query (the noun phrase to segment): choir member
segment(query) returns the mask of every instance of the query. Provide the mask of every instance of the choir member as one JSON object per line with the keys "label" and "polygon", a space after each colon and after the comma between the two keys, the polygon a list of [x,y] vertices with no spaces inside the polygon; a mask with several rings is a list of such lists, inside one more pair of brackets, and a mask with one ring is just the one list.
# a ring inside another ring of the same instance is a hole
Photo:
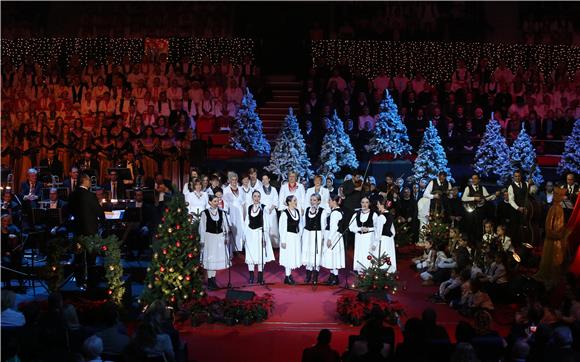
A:
{"label": "choir member", "polygon": [[306,276],[305,283],[313,282],[314,284],[318,284],[318,274],[321,262],[323,239],[323,232],[326,228],[326,217],[324,208],[320,207],[321,202],[321,198],[320,194],[312,194],[310,197],[310,206],[307,210],[304,216],[304,230],[302,234],[302,263],[306,268]]}
{"label": "choir member", "polygon": [[207,193],[202,190],[202,184],[200,180],[196,178],[186,184],[187,189],[187,193],[184,192],[185,200],[188,204],[188,212],[196,217],[203,211],[207,208],[209,200]]}
{"label": "choir member", "polygon": [[284,202],[289,195],[296,196],[298,201],[297,205],[299,212],[303,215],[305,207],[303,203],[304,201],[305,190],[302,184],[298,182],[298,174],[292,170],[288,174],[288,181],[282,184],[280,188],[279,199],[280,210],[284,210],[286,207]]}
{"label": "choir member", "polygon": [[223,198],[230,208],[230,213],[228,217],[231,230],[235,243],[235,251],[240,252],[243,250],[244,212],[244,196],[238,184],[238,175],[233,172],[228,172],[228,179],[229,185],[224,188],[223,193]]}
{"label": "choir member", "polygon": [[218,288],[216,281],[216,274],[218,270],[227,269],[230,265],[230,258],[228,248],[228,241],[227,237],[229,230],[225,216],[225,212],[218,208],[219,200],[217,196],[213,195],[209,197],[209,208],[202,212],[199,227],[200,242],[202,247],[202,263],[207,272],[208,283],[208,289],[212,290]]}
{"label": "choir member", "polygon": [[385,201],[380,195],[376,202],[377,211],[379,216],[378,216],[375,230],[376,238],[379,242],[377,255],[380,259],[384,253],[391,263],[387,262],[384,266],[388,271],[390,273],[395,273],[397,270],[396,255],[395,240],[394,242],[395,230],[392,214],[387,209],[385,205]]}
{"label": "choir member", "polygon": [[300,212],[298,209],[298,198],[293,195],[288,195],[284,201],[284,209],[281,214],[279,222],[280,238],[280,247],[279,264],[285,268],[285,275],[284,284],[294,285],[295,283],[291,273],[293,269],[300,268],[301,264],[301,233]]}
{"label": "choir member", "polygon": [[252,194],[252,199],[253,203],[247,207],[247,216],[245,220],[245,261],[249,269],[249,283],[254,284],[254,271],[257,265],[258,273],[258,278],[257,283],[264,284],[263,269],[264,265],[268,262],[275,260],[272,245],[269,236],[270,236],[267,211],[266,205],[261,203],[261,192],[256,190]]}
{"label": "choir member", "polygon": [[320,204],[324,206],[328,205],[329,197],[329,190],[323,187],[323,177],[317,174],[314,178],[314,186],[306,190],[303,205],[308,205],[310,202],[310,197],[314,194],[319,194],[321,198],[321,202]]}
{"label": "choir member", "polygon": [[259,188],[257,189],[261,194],[261,200],[265,207],[265,212],[268,219],[270,241],[274,247],[278,247],[279,245],[278,212],[277,214],[278,202],[279,202],[278,193],[275,187],[271,186],[270,181],[270,175],[264,174],[262,177],[262,181]]}
{"label": "choir member", "polygon": [[375,239],[375,235],[374,231],[378,221],[378,215],[370,209],[370,200],[366,196],[361,199],[361,209],[355,212],[350,221],[349,230],[355,234],[355,244],[353,268],[356,272],[361,272],[370,266],[369,256],[376,250]]}
{"label": "choir member", "polygon": [[338,273],[339,269],[345,268],[345,241],[341,234],[345,231],[341,227],[341,223],[343,219],[343,212],[339,206],[340,198],[338,195],[330,196],[329,203],[329,207],[330,211],[327,215],[322,256],[321,266],[330,270],[330,275],[327,284],[330,285],[337,285],[339,282]]}

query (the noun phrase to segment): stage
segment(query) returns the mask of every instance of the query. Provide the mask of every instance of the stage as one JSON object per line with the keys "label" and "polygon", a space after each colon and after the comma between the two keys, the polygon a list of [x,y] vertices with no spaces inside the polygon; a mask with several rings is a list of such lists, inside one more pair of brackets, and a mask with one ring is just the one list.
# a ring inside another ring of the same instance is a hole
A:
{"label": "stage", "polygon": [[[184,326],[180,331],[183,340],[188,343],[190,360],[199,362],[214,361],[300,361],[302,350],[314,344],[320,328],[329,328],[333,333],[331,346],[342,354],[346,350],[349,335],[358,334],[360,327],[355,327],[339,322],[336,310],[336,299],[343,293],[357,293],[357,291],[345,290],[338,294],[334,294],[340,288],[321,285],[315,288],[310,285],[287,286],[283,284],[284,269],[275,263],[267,264],[265,268],[266,282],[275,284],[269,286],[271,291],[260,285],[238,288],[247,283],[248,272],[242,256],[238,256],[231,273],[232,283],[235,289],[255,291],[257,295],[273,293],[275,304],[273,313],[267,321],[249,326],[227,326],[220,324],[207,324],[197,327]],[[400,318],[403,326],[408,317],[420,317],[422,311],[429,307],[437,311],[439,323],[445,327],[453,340],[456,324],[461,320],[468,320],[444,304],[432,304],[427,298],[436,291],[436,287],[423,287],[417,275],[410,267],[411,257],[419,253],[418,249],[406,248],[399,256],[400,288],[392,298],[403,305],[407,315]],[[223,287],[227,286],[228,271],[220,271],[217,276],[218,284]],[[294,274],[297,285],[303,282],[306,270],[302,268]],[[504,334],[508,332],[508,327],[494,322],[494,328]],[[402,332],[398,326],[394,326],[397,344],[402,341]],[[222,289],[209,294],[225,297],[226,290]],[[319,280],[323,282],[328,278],[328,271],[322,271]],[[340,272],[341,286],[344,286],[344,272]],[[352,263],[352,248],[347,259]],[[350,283],[354,281],[354,274],[350,275]]]}

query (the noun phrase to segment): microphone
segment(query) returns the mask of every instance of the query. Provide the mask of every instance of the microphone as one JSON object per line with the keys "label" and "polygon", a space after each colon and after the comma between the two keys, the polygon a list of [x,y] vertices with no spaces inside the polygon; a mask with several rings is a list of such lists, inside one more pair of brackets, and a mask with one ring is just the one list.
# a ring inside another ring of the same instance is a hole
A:
{"label": "microphone", "polygon": [[227,215],[229,215],[229,211],[226,210],[222,208],[218,208],[218,210],[220,210],[226,214]]}

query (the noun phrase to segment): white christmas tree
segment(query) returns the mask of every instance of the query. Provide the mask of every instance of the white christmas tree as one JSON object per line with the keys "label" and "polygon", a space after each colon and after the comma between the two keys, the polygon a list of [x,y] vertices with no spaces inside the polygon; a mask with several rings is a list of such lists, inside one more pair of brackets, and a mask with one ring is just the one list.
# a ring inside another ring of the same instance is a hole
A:
{"label": "white christmas tree", "polygon": [[328,128],[326,133],[323,138],[322,145],[319,157],[319,163],[320,165],[317,170],[318,174],[325,175],[333,175],[339,172],[341,168],[338,163],[337,157],[337,153],[340,152],[338,144],[338,139],[337,135],[336,128],[332,120],[327,120]]}
{"label": "white christmas tree", "polygon": [[262,123],[256,111],[256,103],[250,90],[246,87],[246,93],[242,100],[241,106],[236,115],[231,133],[230,141],[230,145],[235,149],[243,151],[254,151],[261,155],[266,155],[270,154],[270,146],[264,135],[262,128]]}
{"label": "white christmas tree", "polygon": [[510,155],[512,170],[520,169],[526,181],[531,177],[535,185],[541,185],[543,182],[543,178],[540,170],[536,163],[536,153],[530,137],[525,130],[525,124],[522,123],[521,131],[510,149]]}
{"label": "white christmas tree", "polygon": [[569,172],[576,174],[580,174],[580,119],[576,119],[571,135],[567,139],[565,145],[564,153],[562,155],[558,168],[558,174],[563,174]]}
{"label": "white christmas tree", "polygon": [[380,104],[378,119],[374,131],[374,135],[370,142],[370,148],[374,154],[384,153],[391,154],[396,158],[410,154],[412,150],[410,145],[406,127],[398,113],[398,109],[387,89],[385,95]]}
{"label": "white christmas tree", "polygon": [[482,177],[486,177],[496,175],[498,185],[505,185],[511,177],[512,169],[510,162],[510,150],[505,139],[501,133],[501,125],[493,119],[487,124],[485,133],[475,154],[474,171]]}
{"label": "white christmas tree", "polygon": [[299,128],[298,121],[291,108],[289,108],[289,112],[285,119],[284,123],[277,137],[276,144],[273,151],[270,156],[270,164],[264,169],[278,176],[279,180],[287,177],[289,171],[293,171],[297,172],[301,179],[310,179],[313,175],[311,168],[311,163],[307,155],[305,142]]}
{"label": "white christmas tree", "polygon": [[416,182],[422,179],[432,180],[437,177],[438,173],[442,171],[446,172],[449,180],[452,180],[450,169],[447,167],[448,163],[444,149],[441,144],[441,140],[436,129],[430,121],[429,127],[425,130],[421,144],[418,151],[418,154],[413,167],[413,177]]}
{"label": "white christmas tree", "polygon": [[336,157],[338,166],[342,168],[356,169],[359,165],[356,155],[355,151],[351,143],[350,138],[346,133],[344,129],[344,125],[342,121],[335,110],[332,120],[332,127],[335,129],[337,141],[337,150]]}

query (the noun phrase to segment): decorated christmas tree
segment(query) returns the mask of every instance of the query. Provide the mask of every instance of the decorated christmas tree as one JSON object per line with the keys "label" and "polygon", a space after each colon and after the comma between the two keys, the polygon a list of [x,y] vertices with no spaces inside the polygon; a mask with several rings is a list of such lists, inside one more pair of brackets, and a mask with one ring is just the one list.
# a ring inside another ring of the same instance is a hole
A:
{"label": "decorated christmas tree", "polygon": [[266,170],[278,176],[279,179],[285,179],[289,171],[293,171],[297,172],[301,179],[310,179],[313,175],[311,168],[311,164],[306,151],[306,146],[302,135],[300,131],[297,119],[293,112],[293,108],[289,108],[289,112],[279,133],[276,141],[276,145],[273,151],[270,155],[270,161],[269,165],[265,167]]}
{"label": "decorated christmas tree", "polygon": [[319,160],[320,165],[317,172],[322,175],[333,175],[337,173],[342,169],[338,164],[337,153],[341,151],[338,148],[338,139],[336,129],[332,120],[329,120],[328,125],[329,123],[328,129],[326,133],[323,138],[322,145],[320,153]]}
{"label": "decorated christmas tree", "polygon": [[429,223],[424,225],[420,231],[419,239],[421,242],[430,241],[435,249],[440,245],[447,244],[449,241],[449,234],[450,226],[445,220],[442,214],[436,214],[432,213],[429,217]]}
{"label": "decorated christmas tree", "polygon": [[524,179],[527,180],[531,177],[535,185],[541,185],[543,182],[543,178],[540,170],[536,163],[536,153],[530,137],[525,130],[525,124],[523,123],[520,133],[510,148],[510,156],[512,168],[514,170],[518,169],[522,171]]}
{"label": "decorated christmas tree", "polygon": [[357,284],[357,288],[367,291],[380,290],[387,290],[392,291],[396,290],[397,282],[393,273],[389,272],[391,265],[391,259],[385,252],[379,257],[374,256],[376,255],[371,254],[367,257],[370,261],[370,266],[362,270],[358,277]]}
{"label": "decorated christmas tree", "polygon": [[573,130],[571,134],[567,139],[565,145],[564,153],[562,155],[558,168],[558,174],[563,174],[569,172],[580,174],[580,119],[576,119]]}
{"label": "decorated christmas tree", "polygon": [[264,155],[270,154],[270,146],[264,135],[262,128],[262,123],[256,111],[256,103],[250,90],[246,87],[246,93],[243,98],[241,106],[235,118],[231,133],[230,142],[231,146],[235,149],[243,151],[254,151],[259,154]]}
{"label": "decorated christmas tree", "polygon": [[332,126],[336,132],[337,142],[337,162],[339,167],[344,168],[354,169],[358,168],[359,164],[358,160],[357,160],[355,151],[351,143],[350,138],[346,133],[344,129],[344,125],[342,121],[335,110],[332,120]]}
{"label": "decorated christmas tree", "polygon": [[435,179],[440,171],[446,171],[449,180],[452,180],[450,169],[447,166],[448,162],[446,156],[445,151],[441,144],[441,140],[436,129],[430,121],[429,127],[425,130],[421,144],[418,151],[418,154],[413,167],[413,177],[416,182],[423,178],[429,180]]}
{"label": "decorated christmas tree", "polygon": [[382,153],[391,154],[396,158],[410,154],[412,149],[409,143],[409,138],[407,134],[407,129],[399,116],[397,107],[387,89],[385,91],[385,96],[380,104],[378,119],[374,131],[374,135],[370,142],[370,148],[376,154]]}
{"label": "decorated christmas tree", "polygon": [[178,306],[192,299],[203,297],[202,285],[203,271],[199,261],[200,248],[197,222],[192,223],[193,218],[188,213],[187,206],[182,194],[178,193],[171,198],[167,205],[155,236],[156,242],[153,246],[153,257],[147,275],[146,284],[142,298],[143,304],[148,304],[155,300],[164,300],[173,305]]}
{"label": "decorated christmas tree", "polygon": [[505,185],[511,177],[512,171],[510,161],[510,151],[505,139],[501,133],[501,126],[497,121],[492,119],[486,126],[486,130],[475,155],[474,171],[482,177],[497,176],[497,185]]}

